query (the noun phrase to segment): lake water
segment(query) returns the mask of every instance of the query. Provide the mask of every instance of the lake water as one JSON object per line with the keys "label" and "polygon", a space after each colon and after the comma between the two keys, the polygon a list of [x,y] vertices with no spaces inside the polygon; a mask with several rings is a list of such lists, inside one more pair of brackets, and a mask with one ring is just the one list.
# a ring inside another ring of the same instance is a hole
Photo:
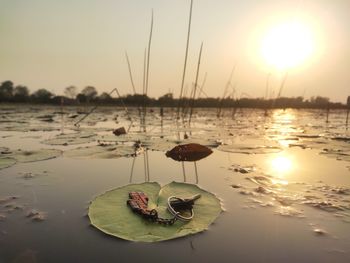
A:
{"label": "lake water", "polygon": [[[346,110],[330,111],[327,122],[327,113],[322,110],[271,110],[267,112],[251,109],[224,110],[218,119],[216,109],[195,109],[191,124],[182,121],[176,122],[176,109],[166,108],[162,117],[159,109],[148,109],[145,122],[141,122],[137,108],[130,109],[128,115],[120,108],[102,107],[82,121],[79,127],[73,125],[91,108],[29,106],[17,107],[9,105],[0,107],[0,161],[5,158],[0,174],[0,262],[136,262],[248,262],[350,262],[350,136],[346,123]],[[221,200],[225,210],[207,230],[198,234],[163,242],[152,243],[130,242],[106,235],[90,225],[87,212],[90,201],[95,197],[111,189],[131,183],[139,183],[152,180],[163,185],[173,181],[193,183],[217,195]],[[209,157],[195,162],[178,162],[166,157],[165,152],[176,145],[192,142],[206,145],[214,151]],[[114,136],[112,130],[124,126],[128,131],[128,135]],[[99,144],[116,146],[115,150],[104,152],[96,150]],[[135,142],[142,147],[136,156],[131,153]]]}

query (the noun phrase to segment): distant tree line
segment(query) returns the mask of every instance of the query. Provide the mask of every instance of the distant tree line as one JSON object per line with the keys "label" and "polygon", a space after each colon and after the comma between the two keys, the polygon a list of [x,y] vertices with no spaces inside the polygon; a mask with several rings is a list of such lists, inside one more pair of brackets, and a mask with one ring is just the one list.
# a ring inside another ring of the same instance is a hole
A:
{"label": "distant tree line", "polygon": [[[39,89],[32,93],[29,90],[26,86],[20,85],[15,86],[12,81],[3,81],[0,86],[0,102],[15,103],[29,103],[54,104],[75,105],[85,103],[97,104],[114,105],[120,106],[124,104],[130,106],[142,106],[140,105],[167,107],[185,106],[191,105],[191,98],[183,98],[179,104],[178,99],[174,98],[172,93],[167,93],[157,99],[149,97],[145,95],[139,94],[128,95],[116,98],[105,92],[99,94],[95,87],[91,86],[87,86],[79,92],[77,87],[73,86],[66,87],[64,91],[64,96],[58,96],[45,89]],[[228,97],[223,99],[221,98],[196,98],[194,105],[196,107],[221,107],[226,108],[230,107],[243,108],[247,107],[252,108],[343,108],[350,107],[350,95],[347,99],[347,105],[332,102],[326,97],[317,96],[306,100],[302,97],[291,97],[293,98],[282,97],[274,99],[252,98],[241,98],[237,99]]]}

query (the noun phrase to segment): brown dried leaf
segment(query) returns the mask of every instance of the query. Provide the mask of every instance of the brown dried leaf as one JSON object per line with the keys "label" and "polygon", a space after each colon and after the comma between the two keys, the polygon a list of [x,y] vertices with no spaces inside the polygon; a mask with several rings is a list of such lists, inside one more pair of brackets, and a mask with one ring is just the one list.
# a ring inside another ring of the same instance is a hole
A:
{"label": "brown dried leaf", "polygon": [[175,147],[171,150],[166,152],[166,156],[172,158],[173,160],[180,161],[197,161],[204,158],[208,156],[212,153],[212,150],[205,146],[198,144],[194,143],[190,143],[190,144],[179,145]]}

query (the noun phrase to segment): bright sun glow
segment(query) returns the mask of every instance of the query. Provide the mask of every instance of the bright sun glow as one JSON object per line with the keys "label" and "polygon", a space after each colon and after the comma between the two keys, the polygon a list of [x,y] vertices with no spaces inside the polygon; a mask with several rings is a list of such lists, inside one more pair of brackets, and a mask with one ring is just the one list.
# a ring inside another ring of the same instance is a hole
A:
{"label": "bright sun glow", "polygon": [[313,38],[310,29],[306,25],[296,22],[289,22],[277,26],[268,31],[264,37],[262,42],[261,51],[264,58],[269,65],[281,70],[285,70],[297,66],[301,64],[312,55],[314,47]]}
{"label": "bright sun glow", "polygon": [[290,171],[292,166],[292,163],[290,159],[282,156],[279,156],[272,160],[272,166],[275,171],[282,173]]}

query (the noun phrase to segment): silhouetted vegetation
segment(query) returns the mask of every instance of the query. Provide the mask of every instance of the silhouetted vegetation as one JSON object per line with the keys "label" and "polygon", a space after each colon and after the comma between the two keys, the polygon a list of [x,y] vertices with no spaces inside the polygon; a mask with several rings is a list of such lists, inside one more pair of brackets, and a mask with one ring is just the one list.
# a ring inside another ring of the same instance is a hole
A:
{"label": "silhouetted vegetation", "polygon": [[[26,86],[20,85],[15,86],[12,81],[3,81],[0,86],[0,102],[17,103],[24,103],[59,104],[72,105],[84,103],[107,105],[113,105],[122,106],[124,104],[130,106],[140,106],[144,104],[148,106],[157,107],[177,107],[179,104],[179,100],[173,97],[173,93],[167,93],[157,99],[148,97],[147,95],[138,94],[128,95],[120,97],[111,97],[108,93],[104,92],[99,95],[97,89],[92,86],[87,86],[78,93],[78,89],[74,86],[67,87],[64,91],[64,96],[57,96],[46,89],[39,89],[31,94]],[[326,97],[317,96],[306,100],[302,97],[291,97],[293,98],[282,97],[274,99],[252,98],[246,98],[234,99],[229,97],[225,98],[199,98],[194,101],[194,107],[211,107],[234,108],[260,108],[264,109],[273,108],[345,108],[350,107],[350,95],[347,99],[347,104],[337,103],[332,102]],[[191,102],[191,98],[183,97],[180,102],[181,106],[188,106]]]}

